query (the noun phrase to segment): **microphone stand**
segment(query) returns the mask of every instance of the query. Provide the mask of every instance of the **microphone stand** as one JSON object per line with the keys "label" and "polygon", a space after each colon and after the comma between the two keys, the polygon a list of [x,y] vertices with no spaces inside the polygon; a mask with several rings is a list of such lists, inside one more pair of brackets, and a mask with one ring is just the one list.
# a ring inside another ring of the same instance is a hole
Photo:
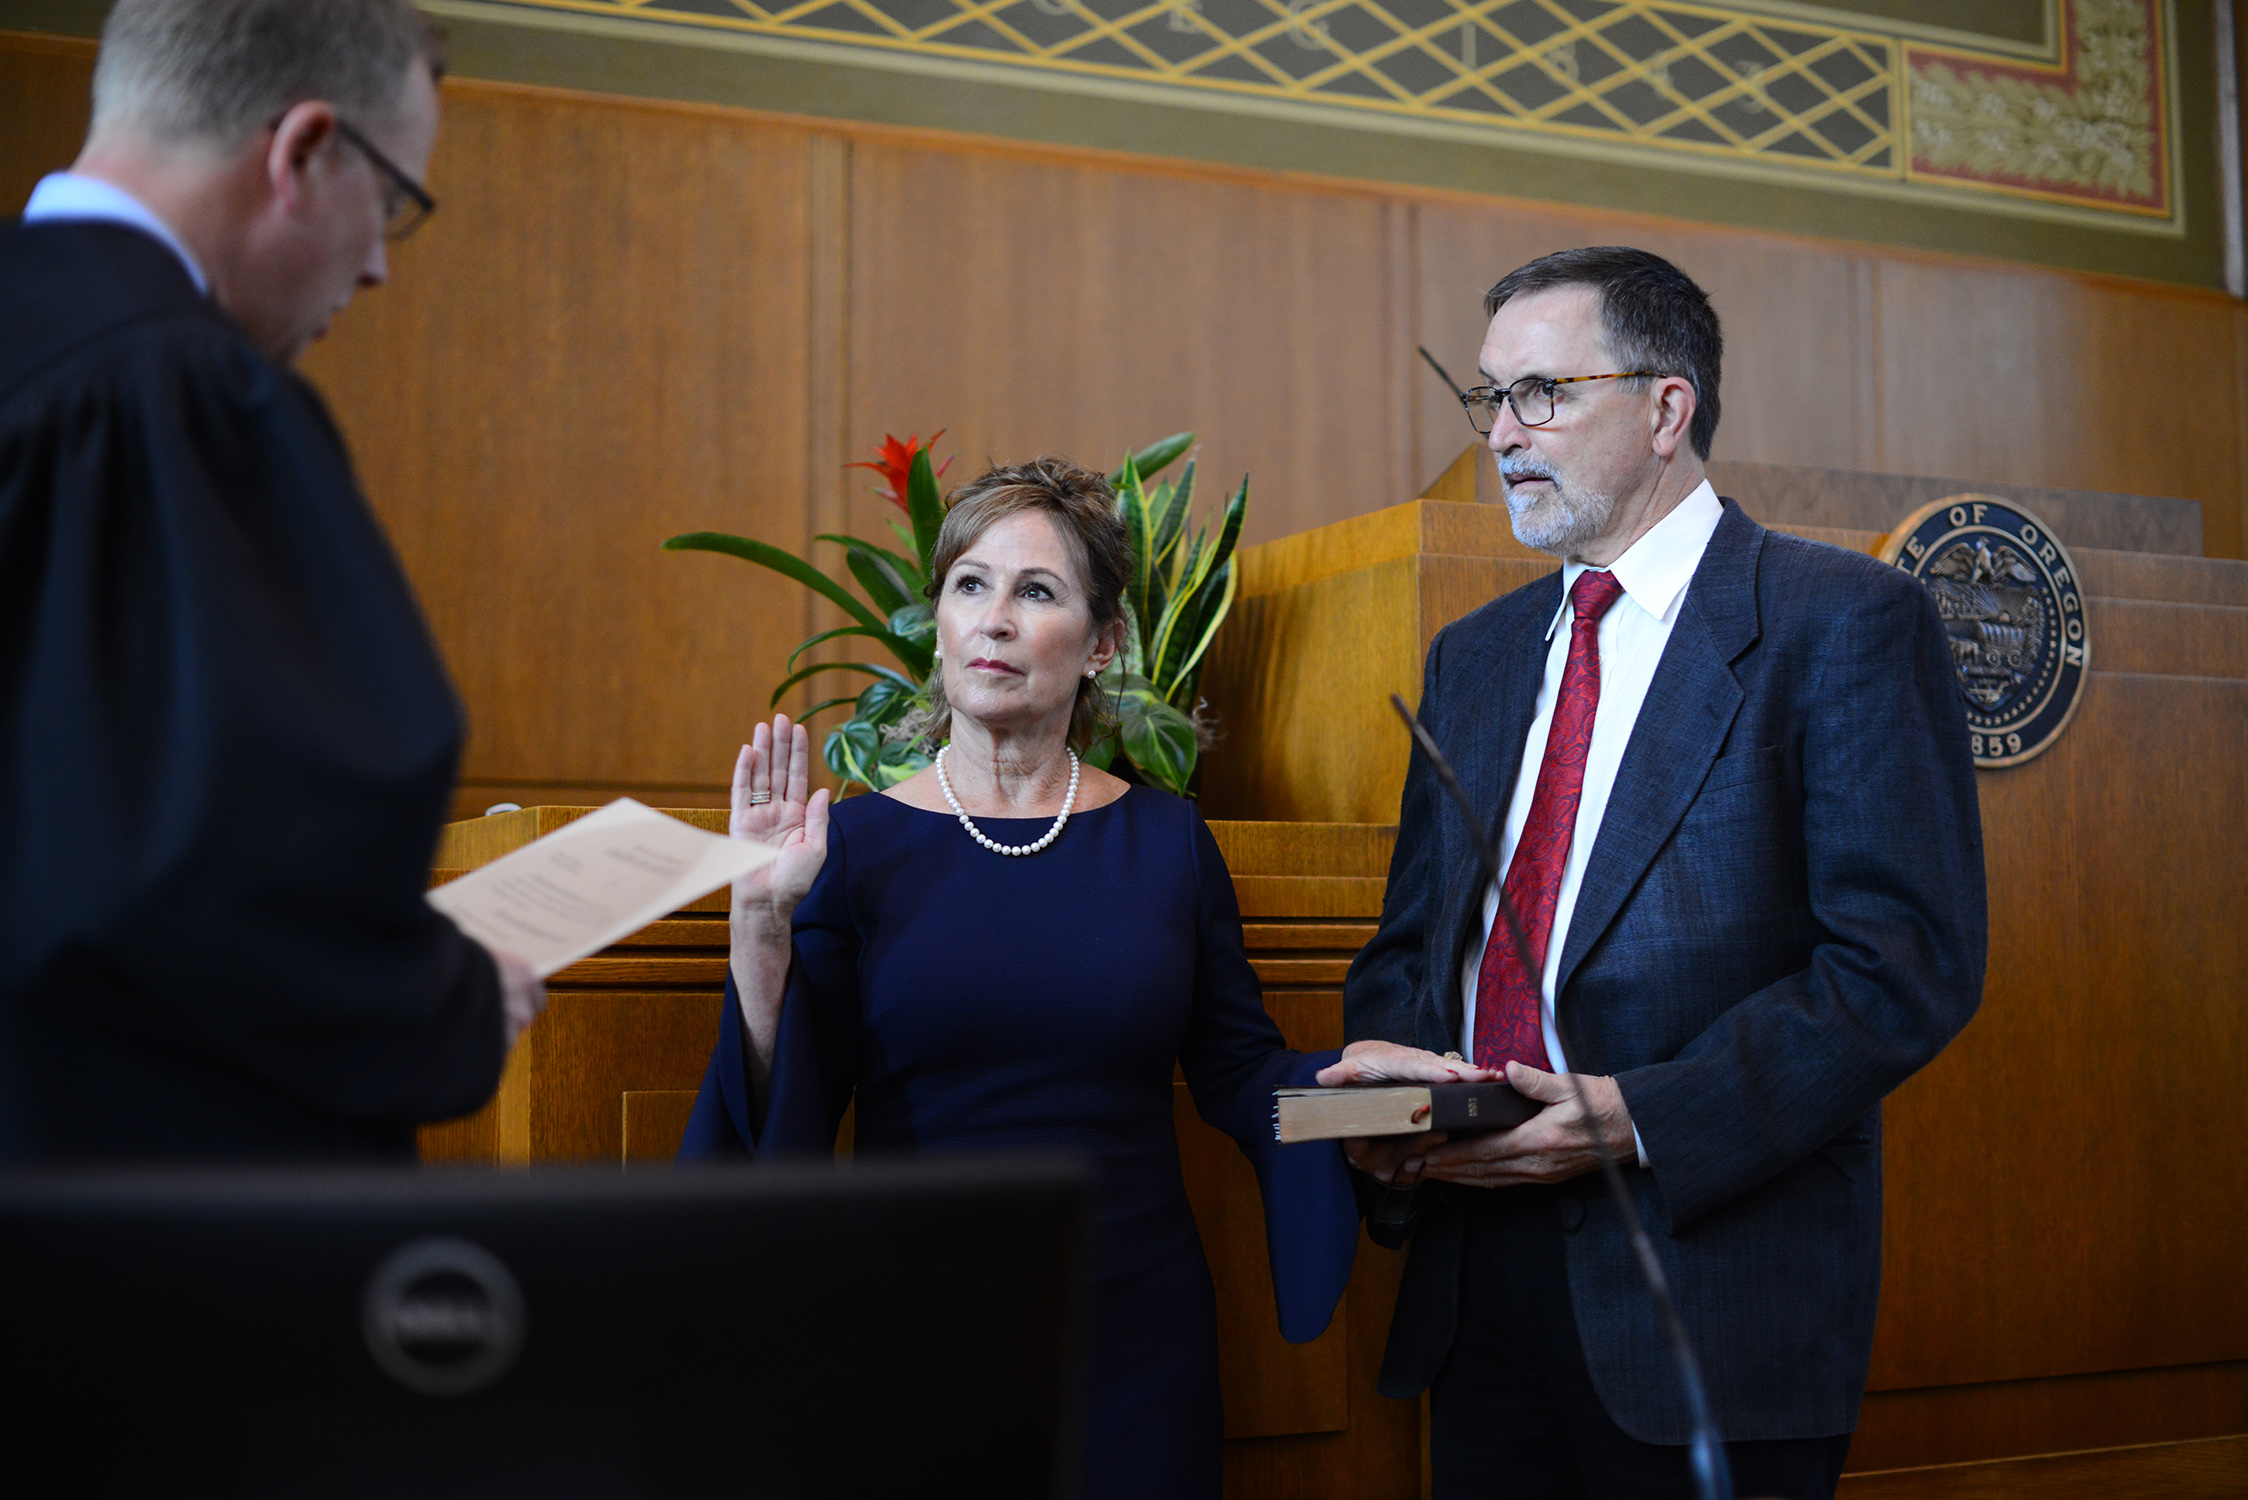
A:
{"label": "microphone stand", "polygon": [[[1574,1072],[1564,1071],[1577,1103],[1592,1128],[1593,1143],[1609,1193],[1623,1221],[1646,1283],[1671,1345],[1693,1428],[1688,1457],[1699,1500],[1733,1500],[1734,1493],[1726,1454],[1709,1408],[1696,1356],[1630,1192],[1595,1117],[1582,1081]],[[1535,963],[1527,935],[1506,892],[1497,851],[1455,771],[1400,695],[1392,694],[1390,701],[1466,822],[1482,865],[1489,871],[1498,896],[1498,909],[1524,974],[1542,990],[1542,964]],[[1555,1007],[1543,1012],[1568,1058],[1578,1056],[1561,1025]]]}
{"label": "microphone stand", "polygon": [[1464,402],[1466,398],[1464,392],[1424,345],[1418,345],[1417,350],[1421,356],[1455,394]]}

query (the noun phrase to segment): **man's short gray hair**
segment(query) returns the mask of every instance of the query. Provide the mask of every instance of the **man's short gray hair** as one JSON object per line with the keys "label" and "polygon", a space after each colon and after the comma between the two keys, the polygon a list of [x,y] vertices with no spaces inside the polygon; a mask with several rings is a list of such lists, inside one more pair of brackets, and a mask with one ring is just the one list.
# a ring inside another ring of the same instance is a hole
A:
{"label": "man's short gray hair", "polygon": [[400,104],[408,67],[419,57],[437,79],[444,71],[441,37],[427,16],[407,0],[119,0],[106,20],[94,78],[94,135],[121,129],[150,140],[188,142],[231,150],[298,102],[322,99],[350,118],[386,120]]}

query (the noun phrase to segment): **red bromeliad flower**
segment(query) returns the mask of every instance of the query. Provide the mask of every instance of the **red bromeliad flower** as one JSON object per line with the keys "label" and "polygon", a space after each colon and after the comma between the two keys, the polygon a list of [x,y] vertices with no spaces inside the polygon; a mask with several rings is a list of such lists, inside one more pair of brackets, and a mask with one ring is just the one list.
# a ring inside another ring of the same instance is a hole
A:
{"label": "red bromeliad flower", "polygon": [[[902,510],[909,510],[908,495],[909,475],[913,460],[918,452],[931,448],[945,430],[939,429],[925,445],[915,433],[902,442],[887,433],[884,442],[876,448],[876,460],[849,464],[845,467],[867,468],[883,476],[890,488],[886,497]],[[933,473],[941,478],[952,460],[952,455],[936,466]],[[879,488],[872,493],[883,494]]]}

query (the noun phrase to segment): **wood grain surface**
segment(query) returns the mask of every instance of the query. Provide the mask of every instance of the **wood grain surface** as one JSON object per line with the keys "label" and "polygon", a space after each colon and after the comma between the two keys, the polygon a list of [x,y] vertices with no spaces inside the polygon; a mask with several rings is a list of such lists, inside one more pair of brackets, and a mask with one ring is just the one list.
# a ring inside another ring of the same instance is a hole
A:
{"label": "wood grain surface", "polygon": [[1975,1463],[1898,1470],[1845,1476],[1837,1500],[2016,1500],[2029,1495],[2046,1500],[2110,1500],[2121,1495],[2140,1500],[2235,1500],[2248,1491],[2248,1438],[2230,1437]]}
{"label": "wood grain surface", "polygon": [[[1631,241],[1668,254],[1710,289],[1728,328],[1722,460],[2182,497],[2200,503],[2207,563],[2079,551],[2099,644],[2084,708],[2058,748],[2026,767],[1982,776],[1994,906],[1991,992],[1982,1017],[1891,1109],[1888,1268],[1864,1459],[1898,1466],[2062,1446],[2100,1410],[2184,1411],[2243,1430],[2234,1371],[2248,1355],[2244,1139],[2229,1122],[2248,1071],[2240,859],[2248,704],[2242,551],[2248,314],[2227,298],[2189,290],[1517,202],[999,147],[972,139],[454,80],[430,183],[446,207],[306,364],[331,401],[467,702],[472,730],[460,801],[721,803],[734,748],[765,707],[796,639],[840,617],[793,585],[728,559],[657,551],[673,531],[729,528],[808,552],[817,530],[875,530],[890,511],[841,468],[885,433],[945,427],[955,472],[1054,450],[1105,465],[1124,444],[1197,428],[1207,497],[1252,473],[1252,541],[1392,507],[1453,473],[1447,496],[1491,498],[1487,465],[1451,470],[1469,435],[1454,399],[1411,351],[1417,341],[1471,380],[1485,287],[1508,267],[1561,245]],[[1393,816],[1402,740],[1337,749],[1336,726],[1393,690],[1417,694],[1420,649],[1438,624],[1549,565],[1462,543],[1424,549],[1419,533],[1376,587],[1289,600],[1289,589],[1349,582],[1355,563],[1245,598],[1205,687],[1227,730],[1204,773],[1212,813],[1381,825]],[[673,927],[564,977],[487,1113],[424,1134],[431,1154],[485,1160],[658,1158],[715,1033],[717,946]],[[1263,1435],[1228,1445],[1235,1495],[1405,1495],[1418,1490],[1418,1411],[1371,1395],[1395,1262],[1368,1250],[1329,1347],[1296,1364],[1233,1360]],[[1339,1014],[1334,974],[1382,895],[1360,832],[1288,866],[1285,835],[1244,835],[1240,891],[1265,980],[1308,1036]],[[90,47],[0,33],[0,200],[70,160],[83,133]],[[2036,1484],[2078,1494],[2138,1464],[2147,1493],[2204,1494],[2236,1459],[2211,1446],[2050,1460]],[[1248,1267],[1236,1179],[1200,1156],[1190,1170],[1237,1211],[1213,1260]],[[1995,1493],[1983,1477],[1855,1479],[1855,1495]],[[2195,1370],[2087,1399],[2056,1383]],[[1300,786],[1258,723],[1309,749]]]}
{"label": "wood grain surface", "polygon": [[[730,559],[656,552],[665,535],[698,528],[730,529],[835,560],[815,532],[877,531],[891,509],[842,466],[888,433],[944,428],[955,480],[992,461],[1055,450],[1106,466],[1124,446],[1188,427],[1202,432],[1205,495],[1252,475],[1252,543],[1407,501],[1436,482],[1472,437],[1452,395],[1412,351],[1425,342],[1462,382],[1473,378],[1484,287],[1521,260],[1570,244],[1634,242],[1671,256],[1710,290],[1728,329],[1719,460],[2162,495],[2200,502],[2209,554],[2241,557],[2248,313],[2221,296],[2183,289],[1541,204],[1102,155],[758,113],[452,79],[430,181],[445,207],[305,365],[330,398],[460,685],[473,726],[457,809],[602,801],[622,791],[668,806],[721,804],[734,748],[766,704],[794,641],[841,616],[793,585]],[[91,45],[0,32],[0,203],[72,158],[84,129]],[[1486,464],[1465,477],[1490,502]]]}

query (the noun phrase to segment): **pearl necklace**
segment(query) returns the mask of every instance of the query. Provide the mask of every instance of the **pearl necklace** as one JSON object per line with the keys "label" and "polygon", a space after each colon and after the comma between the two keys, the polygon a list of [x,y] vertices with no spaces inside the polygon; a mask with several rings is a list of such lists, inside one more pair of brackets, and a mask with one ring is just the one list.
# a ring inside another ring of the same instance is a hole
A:
{"label": "pearl necklace", "polygon": [[1018,846],[1001,845],[983,833],[963,809],[950,784],[944,761],[947,746],[938,750],[934,763],[941,789],[946,801],[962,826],[975,841],[993,853],[1009,856],[1026,856],[1040,852],[1056,840],[1070,817],[1079,785],[1080,763],[1074,751],[1067,751],[1071,766],[1069,784],[1063,808],[1048,831],[1035,842]]}

